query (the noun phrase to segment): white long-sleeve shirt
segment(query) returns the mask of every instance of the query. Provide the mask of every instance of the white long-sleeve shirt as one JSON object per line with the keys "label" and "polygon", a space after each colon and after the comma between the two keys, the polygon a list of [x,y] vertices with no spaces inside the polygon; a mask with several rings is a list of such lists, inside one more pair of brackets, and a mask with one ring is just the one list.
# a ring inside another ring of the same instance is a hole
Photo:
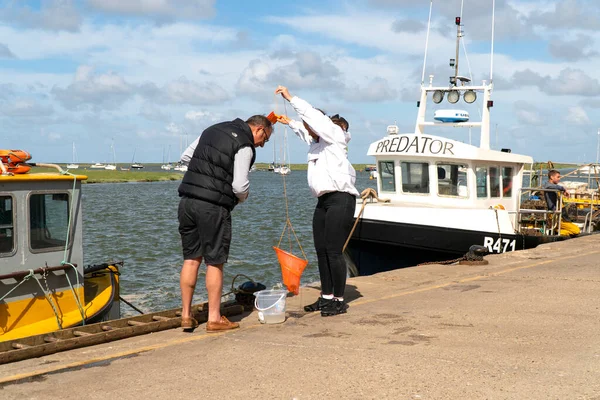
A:
{"label": "white long-sleeve shirt", "polygon": [[319,197],[326,193],[339,191],[349,193],[357,197],[360,196],[354,185],[356,178],[356,173],[347,157],[347,144],[350,139],[350,135],[346,133],[328,117],[314,108],[306,101],[294,96],[290,102],[302,120],[306,122],[319,137],[319,142],[315,141],[304,127],[302,122],[292,120],[289,125],[299,138],[309,145],[308,158],[308,169],[307,173],[309,187],[314,197]]}
{"label": "white long-sleeve shirt", "polygon": [[[253,155],[251,147],[243,147],[234,155],[234,169],[232,187],[233,192],[238,199],[239,203],[243,202],[249,197],[249,178],[248,178],[251,160]],[[192,157],[199,142],[199,137],[193,142],[191,143],[181,155],[180,162],[185,165],[189,165]]]}

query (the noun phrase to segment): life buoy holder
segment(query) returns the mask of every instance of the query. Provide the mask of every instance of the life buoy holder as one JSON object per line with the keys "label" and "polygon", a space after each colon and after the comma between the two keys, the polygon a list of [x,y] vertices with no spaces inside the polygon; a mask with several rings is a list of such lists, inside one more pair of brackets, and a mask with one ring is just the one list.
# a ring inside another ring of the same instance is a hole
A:
{"label": "life buoy holder", "polygon": [[2,173],[15,174],[23,174],[29,172],[31,168],[29,165],[23,164],[32,158],[31,154],[29,152],[21,150],[8,150],[0,149],[0,161],[2,164]]}

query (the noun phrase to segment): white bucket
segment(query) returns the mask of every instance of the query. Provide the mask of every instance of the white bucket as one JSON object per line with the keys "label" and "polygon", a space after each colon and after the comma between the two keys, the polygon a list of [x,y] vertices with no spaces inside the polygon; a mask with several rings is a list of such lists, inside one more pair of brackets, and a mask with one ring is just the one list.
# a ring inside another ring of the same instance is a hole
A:
{"label": "white bucket", "polygon": [[285,322],[286,298],[287,294],[287,290],[263,290],[253,294],[256,296],[255,301],[255,307],[258,312],[258,318],[261,323],[270,324],[275,324]]}

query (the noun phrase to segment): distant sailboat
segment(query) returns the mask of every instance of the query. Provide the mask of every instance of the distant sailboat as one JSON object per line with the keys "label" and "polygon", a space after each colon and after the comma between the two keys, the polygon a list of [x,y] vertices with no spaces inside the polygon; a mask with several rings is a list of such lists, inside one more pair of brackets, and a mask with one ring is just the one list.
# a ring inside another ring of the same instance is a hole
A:
{"label": "distant sailboat", "polygon": [[107,170],[116,170],[117,168],[116,162],[116,158],[114,146],[114,143],[111,144],[111,148],[112,154],[113,162],[114,163],[105,165],[104,169]]}
{"label": "distant sailboat", "polygon": [[287,175],[291,173],[291,169],[290,167],[289,160],[288,160],[286,165],[286,152],[287,154],[287,158],[289,158],[289,152],[287,140],[287,130],[284,131],[283,141],[282,152],[283,154],[282,163],[279,169],[279,174],[283,175]]}
{"label": "distant sailboat", "polygon": [[75,144],[73,141],[72,148],[73,155],[73,159],[72,163],[68,164],[67,165],[67,169],[78,169],[79,167],[79,163],[78,165],[77,160]]}
{"label": "distant sailboat", "polygon": [[135,158],[136,150],[135,148],[134,151],[132,159],[132,163],[130,167],[132,169],[139,169],[137,170],[144,168],[143,164],[135,162]]}
{"label": "distant sailboat", "polygon": [[[169,170],[173,169],[173,165],[171,164],[169,160],[170,158],[170,146],[169,146],[166,164],[161,165],[161,169],[165,170]],[[163,163],[165,162],[164,157],[164,147],[163,150]]]}

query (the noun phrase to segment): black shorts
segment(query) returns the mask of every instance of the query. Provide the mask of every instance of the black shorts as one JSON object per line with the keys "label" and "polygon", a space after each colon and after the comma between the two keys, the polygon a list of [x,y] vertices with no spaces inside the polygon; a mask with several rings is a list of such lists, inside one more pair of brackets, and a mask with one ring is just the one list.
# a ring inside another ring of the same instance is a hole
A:
{"label": "black shorts", "polygon": [[185,260],[203,257],[206,265],[217,265],[227,262],[231,240],[231,217],[230,212],[227,208],[197,199],[185,197],[181,197],[178,210],[179,230],[181,237],[183,252],[183,256]]}

